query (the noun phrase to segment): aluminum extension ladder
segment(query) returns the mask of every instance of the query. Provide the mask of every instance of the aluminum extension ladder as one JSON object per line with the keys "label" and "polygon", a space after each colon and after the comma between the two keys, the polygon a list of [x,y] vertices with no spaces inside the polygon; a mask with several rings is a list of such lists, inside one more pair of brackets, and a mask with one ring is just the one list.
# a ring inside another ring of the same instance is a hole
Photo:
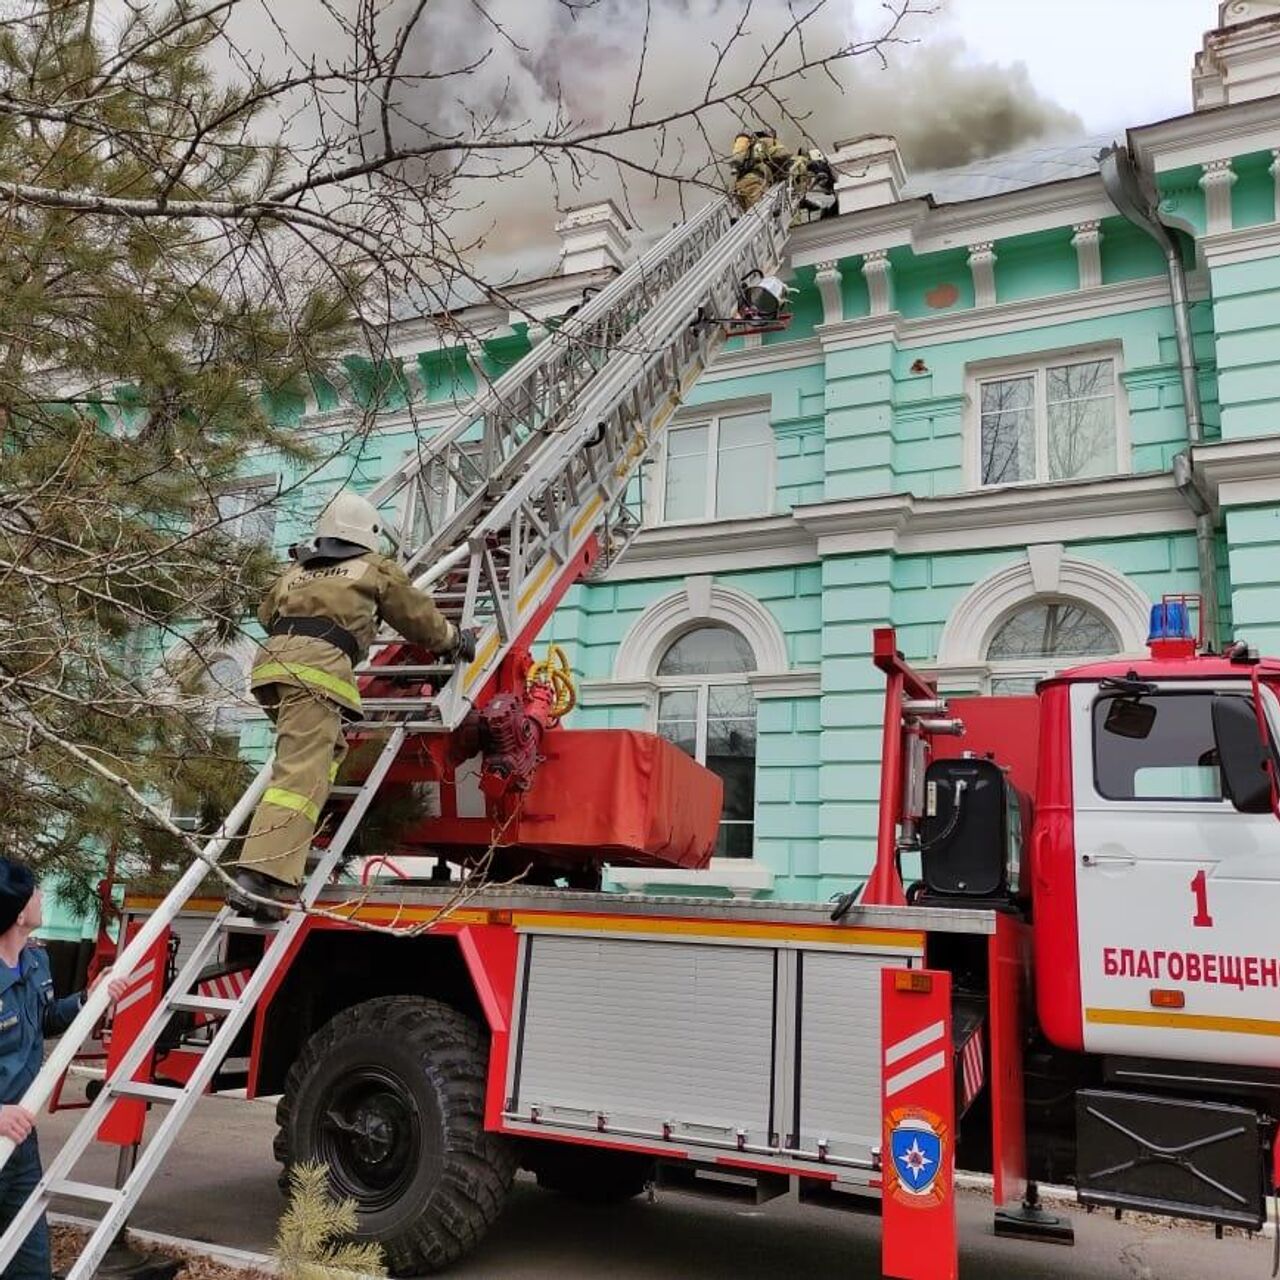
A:
{"label": "aluminum extension ladder", "polygon": [[[447,676],[435,697],[370,698],[352,732],[388,734],[366,779],[342,798],[350,804],[301,891],[300,906],[280,922],[260,923],[222,908],[0,1241],[0,1271],[57,1195],[93,1203],[104,1209],[68,1280],[90,1280],[287,954],[408,737],[455,728],[509,651],[572,572],[585,545],[603,527],[608,558],[621,554],[640,527],[643,501],[638,468],[724,336],[722,327],[692,324],[701,307],[710,315],[733,314],[742,278],[753,270],[772,272],[781,257],[795,203],[793,190],[780,184],[749,211],[736,217],[728,199],[715,201],[660,241],[373,491],[375,505],[400,504],[397,551],[419,587],[439,586],[436,603],[453,622],[479,629],[477,658],[465,668],[396,663],[395,641],[383,640],[378,657],[356,669],[363,678]],[[270,779],[269,760],[213,838],[119,955],[114,971],[126,977],[138,966],[251,816]],[[119,1186],[75,1180],[75,1170],[113,1104],[128,1099],[167,1109]],[[194,1073],[182,1087],[134,1081],[173,1015],[199,1012],[220,1022]],[[229,1000],[196,993],[197,978],[230,933],[262,935],[265,951],[240,995]],[[108,1006],[104,983],[89,998],[21,1101],[37,1114]],[[8,1159],[14,1144],[0,1138],[0,1163]]]}

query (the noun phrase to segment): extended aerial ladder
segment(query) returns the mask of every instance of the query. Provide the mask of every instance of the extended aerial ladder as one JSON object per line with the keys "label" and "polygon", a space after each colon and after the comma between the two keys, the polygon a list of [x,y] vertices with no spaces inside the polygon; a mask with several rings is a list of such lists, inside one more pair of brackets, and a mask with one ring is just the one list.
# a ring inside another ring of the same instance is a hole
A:
{"label": "extended aerial ladder", "polygon": [[[777,268],[796,203],[794,192],[782,183],[744,214],[728,198],[716,200],[658,242],[377,486],[369,497],[384,510],[397,510],[396,552],[418,586],[433,589],[442,612],[459,626],[478,629],[476,660],[456,670],[389,638],[380,640],[367,663],[358,668],[366,718],[348,727],[353,735],[377,735],[379,750],[364,778],[341,797],[347,808],[300,892],[300,907],[277,924],[249,920],[224,907],[190,950],[179,972],[0,1241],[1,1270],[57,1195],[100,1205],[103,1212],[68,1280],[89,1280],[278,970],[405,744],[419,735],[451,734],[495,688],[505,661],[539,632],[565,591],[596,562],[608,563],[625,549],[641,525],[641,464],[724,337],[724,327],[696,322],[699,315],[732,315],[744,276]],[[125,977],[137,970],[248,820],[269,782],[269,760],[196,860],[120,953],[114,970]],[[113,1106],[128,1101],[166,1109],[153,1134],[122,1163],[116,1186],[78,1180],[72,1175]],[[218,1019],[207,1049],[182,1086],[147,1080],[150,1060],[169,1021],[180,1013]],[[230,934],[257,934],[265,940],[262,957],[238,996],[223,999],[197,991],[198,978]],[[108,1007],[105,983],[93,993],[21,1101],[36,1114]],[[12,1152],[12,1143],[0,1139],[0,1163]]]}

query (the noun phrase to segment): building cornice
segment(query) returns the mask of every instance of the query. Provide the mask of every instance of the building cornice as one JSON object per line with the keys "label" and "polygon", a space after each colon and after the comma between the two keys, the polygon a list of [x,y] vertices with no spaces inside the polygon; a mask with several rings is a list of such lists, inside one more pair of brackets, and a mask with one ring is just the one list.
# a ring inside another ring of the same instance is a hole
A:
{"label": "building cornice", "polygon": [[890,551],[901,555],[1026,545],[1051,540],[1064,542],[1195,529],[1193,518],[1167,472],[1095,480],[1011,487],[926,498],[903,494],[804,505],[793,512],[795,519],[816,539],[818,556]]}
{"label": "building cornice", "polygon": [[1159,173],[1273,148],[1280,125],[1280,97],[1273,96],[1237,104],[1204,110],[1128,130],[1128,139],[1138,158]]}
{"label": "building cornice", "polygon": [[890,248],[911,242],[913,229],[931,214],[930,203],[924,199],[910,199],[804,224],[793,231],[787,245],[787,259],[794,269],[851,256],[861,256],[871,251]]}
{"label": "building cornice", "polygon": [[1076,178],[1039,185],[1016,191],[937,207],[915,230],[911,244],[918,254],[966,247],[976,242],[988,242],[1060,228],[1064,234],[1080,223],[1098,221],[1115,215],[1115,210],[1105,193],[1100,176],[1091,174]]}
{"label": "building cornice", "polygon": [[1207,266],[1211,270],[1270,257],[1280,257],[1280,223],[1267,223],[1261,225],[1204,236],[1198,241],[1197,248]]}
{"label": "building cornice", "polygon": [[1275,504],[1280,498],[1280,437],[1274,435],[1208,442],[1194,447],[1192,451],[1193,467],[1203,490],[1217,510],[1238,506],[1265,503]]}
{"label": "building cornice", "polygon": [[[1194,517],[1177,491],[1170,473],[1160,472],[1087,480],[970,491],[930,498],[896,494],[801,505],[788,515],[649,528],[641,532],[626,556],[604,576],[604,583],[671,578],[811,564],[826,556],[890,551],[901,555],[1024,546],[1047,541],[1067,542],[1194,531]],[[1268,442],[1273,465],[1280,471],[1280,437]],[[1268,472],[1261,482],[1277,489]],[[1260,478],[1255,465],[1248,478]]]}
{"label": "building cornice", "polygon": [[794,269],[909,245],[918,254],[932,253],[1059,228],[1067,232],[1080,223],[1097,222],[1116,214],[1098,175],[1088,175],[936,207],[928,200],[911,200],[810,223],[793,232],[787,251]]}
{"label": "building cornice", "polygon": [[601,579],[607,583],[695,574],[716,574],[755,568],[785,567],[816,562],[817,554],[813,538],[787,514],[743,519],[654,526],[641,531],[623,558]]}

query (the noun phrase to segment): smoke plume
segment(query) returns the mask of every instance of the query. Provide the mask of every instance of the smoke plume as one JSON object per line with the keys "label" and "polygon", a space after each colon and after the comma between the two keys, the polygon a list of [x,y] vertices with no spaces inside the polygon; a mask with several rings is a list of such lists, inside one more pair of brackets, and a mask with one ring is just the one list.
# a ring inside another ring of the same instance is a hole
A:
{"label": "smoke plume", "polygon": [[[458,152],[433,159],[423,176],[449,179],[454,212],[446,230],[456,243],[470,243],[490,280],[555,270],[558,244],[553,228],[560,211],[609,197],[649,234],[657,232],[705,200],[705,193],[619,166],[614,156],[704,185],[725,183],[724,159],[738,125],[773,124],[788,144],[832,148],[837,141],[869,133],[896,134],[909,170],[919,172],[963,164],[1038,140],[1082,132],[1080,119],[1036,92],[1024,65],[1002,66],[980,57],[946,26],[945,14],[918,13],[908,18],[889,45],[790,79],[748,104],[710,105],[691,119],[604,142],[608,156],[556,162],[517,151]],[[636,95],[638,118],[653,120],[692,107],[720,91],[750,83],[763,54],[814,0],[793,0],[429,0],[401,65],[415,79],[403,88],[391,114],[395,139],[411,145],[417,137],[515,139],[626,126]],[[804,53],[811,59],[878,36],[890,22],[889,6],[872,0],[829,0],[803,26]],[[420,0],[394,0],[378,15],[379,38],[388,42]],[[765,71],[775,72],[798,61],[794,36]],[[380,111],[368,110],[361,126],[372,135],[381,131]]]}

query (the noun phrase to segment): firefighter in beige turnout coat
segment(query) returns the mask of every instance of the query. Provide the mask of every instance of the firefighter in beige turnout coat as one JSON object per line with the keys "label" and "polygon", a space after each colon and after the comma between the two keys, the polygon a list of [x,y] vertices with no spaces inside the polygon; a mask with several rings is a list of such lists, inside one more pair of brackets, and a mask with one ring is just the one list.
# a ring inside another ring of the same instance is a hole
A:
{"label": "firefighter in beige turnout coat", "polygon": [[402,567],[380,553],[382,523],[375,507],[356,494],[340,491],[319,519],[313,541],[292,550],[296,562],[276,580],[261,603],[257,616],[268,634],[251,675],[252,692],[276,725],[276,752],[270,782],[254,815],[233,873],[236,886],[227,897],[233,906],[259,916],[278,917],[281,912],[243,895],[278,900],[300,884],[316,824],[346,751],[343,718],[359,719],[361,701],[352,668],[365,656],[382,620],[408,640],[438,654],[466,660],[474,659],[474,634],[457,628],[441,615],[428,594],[413,587]]}

